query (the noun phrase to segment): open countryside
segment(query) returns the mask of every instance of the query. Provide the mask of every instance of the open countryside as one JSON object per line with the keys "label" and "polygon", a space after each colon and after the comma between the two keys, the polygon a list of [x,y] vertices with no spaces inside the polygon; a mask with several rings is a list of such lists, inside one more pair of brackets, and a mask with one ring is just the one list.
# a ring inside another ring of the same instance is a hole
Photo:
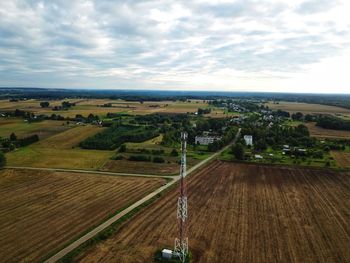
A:
{"label": "open countryside", "polygon": [[[288,168],[249,164],[237,164],[222,162],[214,162],[210,166],[191,176],[188,181],[189,203],[191,210],[188,233],[192,236],[191,249],[194,262],[347,262],[350,255],[347,245],[350,241],[349,226],[350,193],[348,189],[350,182],[350,174],[306,169]],[[176,234],[177,227],[173,209],[176,204],[177,189],[173,191],[121,226],[113,237],[92,248],[75,260],[79,262],[113,262],[116,257],[122,262],[151,262],[155,249],[169,245]],[[302,237],[308,236],[312,242]]]}
{"label": "open countryside", "polygon": [[[146,101],[77,98],[61,100],[47,101],[51,109],[42,110],[43,100],[16,101],[10,102],[15,106],[2,109],[0,132],[8,168],[0,172],[0,187],[5,197],[1,203],[4,212],[2,222],[3,250],[8,261],[64,260],[76,262],[112,262],[116,256],[123,262],[152,262],[156,251],[172,244],[177,228],[175,209],[178,190],[171,187],[178,178],[181,155],[179,133],[184,127],[188,133],[187,168],[200,169],[189,175],[188,184],[190,215],[188,230],[191,236],[190,251],[194,262],[222,262],[223,258],[231,261],[306,262],[322,261],[333,262],[346,262],[349,256],[344,244],[349,242],[347,227],[349,204],[349,165],[350,143],[345,120],[339,117],[345,110],[334,106],[332,114],[320,114],[326,106],[316,104],[310,105],[317,112],[302,111],[298,103],[289,103],[290,111],[268,108],[262,99],[199,99]],[[143,205],[135,210],[127,208],[144,198]],[[311,245],[300,236],[309,236],[316,245]],[[107,112],[94,110],[105,104]],[[218,160],[206,163],[215,153]],[[115,216],[116,220],[106,225],[102,224]],[[167,189],[163,194],[153,194],[160,189]],[[127,217],[117,217],[124,211],[128,211]],[[86,107],[84,112],[75,112],[82,106]],[[15,249],[15,244],[21,244],[21,249]],[[25,242],[30,234],[32,242]],[[119,107],[130,108],[120,112]],[[45,239],[45,246],[40,245]]]}
{"label": "open countryside", "polygon": [[76,0],[72,1],[4,0],[0,2],[0,263],[317,263],[350,263],[350,1],[285,0],[263,1],[180,1]]}

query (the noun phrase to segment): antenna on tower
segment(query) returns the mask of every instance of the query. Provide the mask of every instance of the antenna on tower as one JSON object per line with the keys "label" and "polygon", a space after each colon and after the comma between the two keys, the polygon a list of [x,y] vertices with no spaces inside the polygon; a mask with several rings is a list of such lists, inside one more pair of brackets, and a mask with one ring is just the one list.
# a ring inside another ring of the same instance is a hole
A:
{"label": "antenna on tower", "polygon": [[181,132],[181,155],[180,178],[180,196],[178,197],[177,218],[179,227],[178,231],[178,236],[175,240],[174,255],[179,257],[180,261],[184,263],[186,259],[188,252],[187,224],[187,216],[188,218],[187,209],[187,195],[185,179],[186,175],[186,156],[187,132]]}

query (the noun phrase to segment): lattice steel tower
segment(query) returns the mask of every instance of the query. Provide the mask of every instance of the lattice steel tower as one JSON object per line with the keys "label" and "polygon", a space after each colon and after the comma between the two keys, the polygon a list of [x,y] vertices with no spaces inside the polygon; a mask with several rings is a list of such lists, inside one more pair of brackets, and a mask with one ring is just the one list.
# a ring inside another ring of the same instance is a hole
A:
{"label": "lattice steel tower", "polygon": [[186,176],[186,155],[187,133],[182,131],[181,136],[181,152],[182,152],[181,156],[180,179],[180,195],[178,199],[177,217],[179,228],[178,236],[175,240],[174,254],[179,257],[181,262],[185,262],[188,251],[187,225],[187,216],[188,218],[187,209],[187,198],[185,178]]}

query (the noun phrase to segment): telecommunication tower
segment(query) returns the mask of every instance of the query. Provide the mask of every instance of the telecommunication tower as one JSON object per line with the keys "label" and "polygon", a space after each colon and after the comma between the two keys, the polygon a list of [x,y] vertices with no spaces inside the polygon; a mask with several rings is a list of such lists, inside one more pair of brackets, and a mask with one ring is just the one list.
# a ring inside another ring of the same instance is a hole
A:
{"label": "telecommunication tower", "polygon": [[179,257],[180,261],[184,263],[186,259],[188,252],[187,224],[187,219],[188,215],[187,210],[187,195],[185,179],[186,175],[186,155],[187,133],[182,131],[181,136],[181,155],[180,178],[180,184],[179,188],[180,192],[180,196],[178,197],[177,216],[179,230],[178,228],[178,236],[175,240],[174,255]]}

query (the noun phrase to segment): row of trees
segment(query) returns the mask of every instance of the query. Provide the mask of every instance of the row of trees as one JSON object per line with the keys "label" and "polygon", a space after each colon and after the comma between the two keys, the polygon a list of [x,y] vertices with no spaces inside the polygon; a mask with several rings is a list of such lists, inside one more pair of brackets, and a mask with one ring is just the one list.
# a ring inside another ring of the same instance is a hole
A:
{"label": "row of trees", "polygon": [[115,149],[125,142],[140,142],[159,136],[159,131],[154,127],[137,126],[125,125],[120,125],[116,123],[110,127],[103,131],[93,136],[89,137],[80,143],[80,147],[87,149],[111,150]]}
{"label": "row of trees", "polygon": [[39,136],[36,134],[22,138],[19,138],[19,140],[15,134],[16,133],[11,133],[10,137],[7,139],[2,139],[1,144],[2,148],[6,149],[6,151],[11,151],[13,150],[17,147],[23,147],[31,144],[35,142],[39,141]]}
{"label": "row of trees", "polygon": [[165,161],[166,160],[162,157],[158,156],[150,157],[152,156],[140,155],[132,155],[127,159],[130,161],[136,161],[151,162],[151,161],[155,163],[164,163]]}
{"label": "row of trees", "polygon": [[350,130],[350,121],[346,121],[340,118],[332,116],[320,116],[317,120],[317,121],[316,125],[320,127],[328,129],[341,130]]}
{"label": "row of trees", "polygon": [[210,108],[198,108],[197,112],[199,116],[200,115],[208,114],[212,111],[211,110]]}

